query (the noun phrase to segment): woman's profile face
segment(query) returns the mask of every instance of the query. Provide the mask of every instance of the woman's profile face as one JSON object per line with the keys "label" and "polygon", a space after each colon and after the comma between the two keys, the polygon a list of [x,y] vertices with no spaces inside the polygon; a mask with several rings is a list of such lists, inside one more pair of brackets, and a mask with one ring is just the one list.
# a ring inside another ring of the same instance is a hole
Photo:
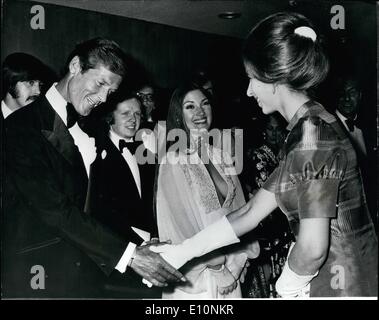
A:
{"label": "woman's profile face", "polygon": [[258,104],[264,114],[269,114],[275,111],[277,111],[275,107],[274,90],[274,84],[262,82],[256,78],[251,64],[245,61],[245,71],[249,78],[249,84],[247,90],[247,97],[254,97]]}
{"label": "woman's profile face", "polygon": [[183,120],[186,126],[189,130],[194,129],[200,130],[204,129],[208,130],[211,124],[212,120],[212,111],[210,103],[208,99],[202,91],[196,89],[188,92],[185,96],[183,100],[182,106],[183,116]]}

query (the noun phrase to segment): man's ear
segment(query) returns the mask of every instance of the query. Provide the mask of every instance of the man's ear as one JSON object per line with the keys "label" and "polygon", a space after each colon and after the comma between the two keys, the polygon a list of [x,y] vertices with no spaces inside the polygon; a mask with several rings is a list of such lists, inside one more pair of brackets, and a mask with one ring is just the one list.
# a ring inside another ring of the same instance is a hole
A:
{"label": "man's ear", "polygon": [[69,64],[69,70],[70,74],[75,75],[81,72],[80,60],[78,56],[74,56],[71,60]]}

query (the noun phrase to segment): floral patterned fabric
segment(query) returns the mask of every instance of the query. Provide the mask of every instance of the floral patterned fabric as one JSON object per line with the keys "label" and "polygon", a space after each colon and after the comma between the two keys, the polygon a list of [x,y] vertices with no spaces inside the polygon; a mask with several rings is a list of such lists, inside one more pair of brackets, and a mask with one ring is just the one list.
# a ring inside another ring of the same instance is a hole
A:
{"label": "floral patterned fabric", "polygon": [[[258,258],[250,261],[250,265],[245,282],[242,286],[242,292],[244,297],[249,298],[267,298],[276,296],[275,285],[275,280],[280,273],[282,265],[284,265],[288,249],[288,244],[292,238],[287,219],[279,209],[276,210],[261,222],[251,235],[251,237],[258,237],[261,247],[261,253]],[[247,163],[245,163],[247,175],[248,182],[252,189],[253,194],[260,189],[265,182],[278,165],[280,161],[268,144],[263,144],[262,146],[247,153]]]}
{"label": "floral patterned fabric", "polygon": [[255,184],[253,187],[254,190],[257,190],[262,187],[262,186],[269,176],[279,164],[277,157],[267,144],[263,144],[262,146],[254,151],[252,155],[252,159],[251,164],[255,170],[255,174],[252,178]]}

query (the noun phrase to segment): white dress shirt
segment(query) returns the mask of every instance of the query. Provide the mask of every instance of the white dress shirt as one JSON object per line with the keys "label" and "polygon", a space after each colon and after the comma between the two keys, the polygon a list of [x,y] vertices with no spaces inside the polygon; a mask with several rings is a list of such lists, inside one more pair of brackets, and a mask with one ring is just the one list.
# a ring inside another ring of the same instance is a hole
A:
{"label": "white dress shirt", "polygon": [[[86,169],[87,176],[89,176],[89,170],[91,163],[95,160],[96,156],[96,150],[94,138],[89,137],[79,126],[77,122],[73,127],[69,128],[68,130],[80,152]],[[52,106],[56,113],[57,113],[67,127],[67,102],[56,89],[56,84],[52,84],[54,85],[46,92],[46,97],[49,102]]]}
{"label": "white dress shirt", "polygon": [[341,121],[347,130],[352,139],[354,143],[354,146],[359,149],[359,151],[365,155],[366,157],[367,153],[366,146],[365,144],[363,135],[362,130],[354,125],[354,130],[350,131],[346,123],[347,117],[343,116],[337,109],[336,112],[337,116],[341,119]]}
{"label": "white dress shirt", "polygon": [[[125,160],[127,163],[131,171],[136,185],[140,196],[141,198],[141,184],[139,168],[134,154],[133,156],[130,151],[126,148],[123,148],[122,155]],[[124,138],[123,138],[116,133],[111,128],[109,132],[109,135],[110,139],[117,149],[119,149],[119,142],[120,140],[124,140],[127,142],[133,142],[133,138],[128,139]]]}
{"label": "white dress shirt", "polygon": [[[131,153],[127,148],[123,148],[122,155],[129,167],[131,171],[137,188],[141,198],[141,184],[139,168],[135,156],[131,154]],[[127,265],[129,264],[130,260],[134,253],[136,246],[136,244],[130,241],[125,252],[118,264],[115,268],[121,272],[124,272],[121,270],[126,270]],[[110,139],[117,149],[119,149],[119,141],[124,140],[127,142],[133,142],[133,138],[127,139],[120,136],[116,133],[115,133],[111,127],[109,134]],[[144,241],[150,241],[150,233],[135,227],[131,227],[133,231],[137,233]]]}
{"label": "white dress shirt", "polygon": [[1,111],[3,115],[4,119],[6,119],[13,111],[8,107],[4,101],[3,99],[1,102]]}

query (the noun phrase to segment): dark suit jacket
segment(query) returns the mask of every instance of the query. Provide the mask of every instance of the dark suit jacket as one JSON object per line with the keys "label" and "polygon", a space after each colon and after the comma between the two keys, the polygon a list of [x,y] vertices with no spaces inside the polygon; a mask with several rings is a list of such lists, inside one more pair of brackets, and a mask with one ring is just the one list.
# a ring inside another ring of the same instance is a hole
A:
{"label": "dark suit jacket", "polygon": [[152,131],[154,131],[156,124],[157,126],[157,121],[147,122],[149,121],[145,121],[141,123],[140,129],[144,128],[148,129]]}
{"label": "dark suit jacket", "polygon": [[377,195],[377,189],[376,185],[377,181],[377,162],[376,147],[372,143],[372,137],[370,137],[368,128],[359,117],[357,123],[358,128],[362,130],[363,138],[367,151],[367,155],[363,154],[360,150],[360,148],[356,146],[356,142],[352,139],[350,133],[344,125],[343,120],[336,113],[335,115],[337,120],[340,124],[343,129],[346,133],[355,149],[359,166],[361,171],[365,190],[366,199],[372,219],[377,231],[378,227]]}
{"label": "dark suit jacket", "polygon": [[[108,137],[109,130],[106,126],[105,130],[96,130],[96,139],[97,155],[96,159],[91,166],[88,210],[92,216],[106,225],[116,232],[127,241],[139,245],[144,241],[130,228],[133,226],[149,232],[153,236],[157,236],[157,229],[155,220],[153,216],[153,197],[155,165],[151,164],[138,165],[139,169],[141,184],[141,198],[140,196],[131,171],[126,161],[119,150]],[[116,274],[112,275],[105,285],[106,288],[112,288],[107,294],[111,297],[117,295],[117,291],[123,292],[131,298],[150,297],[155,297],[156,292],[142,284],[142,278],[132,271],[129,267],[123,277],[124,281]]]}
{"label": "dark suit jacket", "polygon": [[[101,295],[98,279],[116,272],[114,268],[121,257],[127,245],[126,241],[84,212],[88,181],[82,158],[66,127],[44,96],[31,104],[17,111],[7,118],[6,125],[4,189],[2,227],[2,297],[92,297]],[[31,282],[35,274],[31,274],[31,268],[36,265],[43,266],[45,273],[44,289],[32,289]]]}

